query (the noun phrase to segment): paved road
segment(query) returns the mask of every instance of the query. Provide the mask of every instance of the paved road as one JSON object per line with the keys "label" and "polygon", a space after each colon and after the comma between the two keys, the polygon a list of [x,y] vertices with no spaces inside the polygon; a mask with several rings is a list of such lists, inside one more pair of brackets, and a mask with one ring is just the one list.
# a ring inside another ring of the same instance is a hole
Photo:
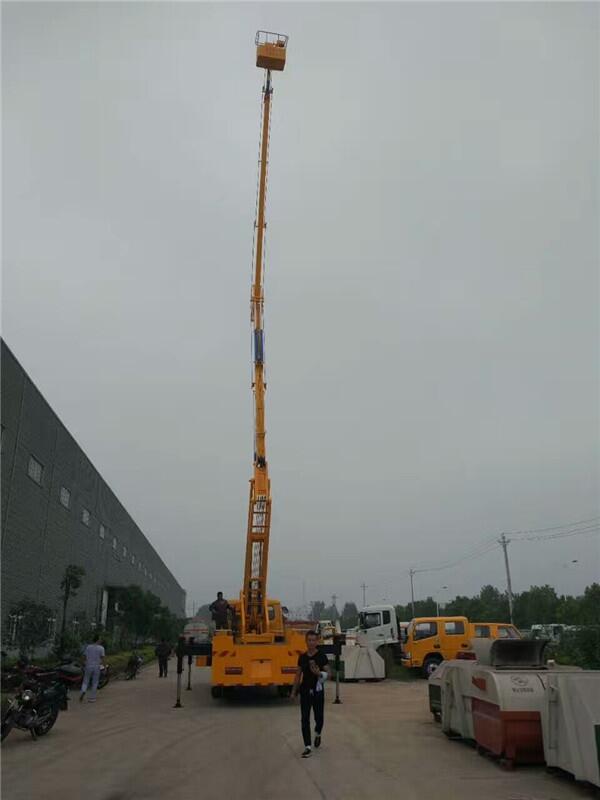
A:
{"label": "paved road", "polygon": [[194,669],[194,690],[183,693],[184,708],[174,710],[175,676],[160,680],[150,665],[135,682],[116,681],[100,693],[96,705],[73,702],[48,736],[34,742],[21,731],[13,731],[2,747],[2,791],[6,800],[198,800],[362,800],[397,798],[417,800],[567,800],[590,797],[589,791],[562,778],[552,777],[539,768],[521,768],[511,773],[482,758],[466,745],[447,740],[427,713],[426,682],[342,685],[343,705],[331,705],[333,687],[329,687],[322,749],[309,760],[300,760],[299,706],[277,698],[252,698],[241,701],[213,701],[208,693],[208,670]]}

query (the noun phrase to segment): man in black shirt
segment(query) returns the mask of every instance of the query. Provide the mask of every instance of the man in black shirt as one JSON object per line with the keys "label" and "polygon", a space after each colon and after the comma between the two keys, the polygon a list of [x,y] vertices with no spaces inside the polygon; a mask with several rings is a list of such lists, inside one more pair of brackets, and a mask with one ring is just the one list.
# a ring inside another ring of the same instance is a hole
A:
{"label": "man in black shirt", "polygon": [[217,598],[209,607],[212,617],[216,629],[224,629],[228,628],[227,613],[232,610],[230,605],[223,597],[223,593],[219,591],[217,594]]}
{"label": "man in black shirt", "polygon": [[302,754],[303,758],[310,757],[312,753],[310,723],[310,712],[312,707],[315,723],[315,738],[314,745],[317,749],[321,743],[321,735],[324,719],[324,683],[329,675],[329,666],[327,656],[317,649],[318,635],[313,631],[308,631],[306,637],[307,651],[299,657],[295,681],[292,693],[293,698],[300,692],[302,734],[305,748]]}

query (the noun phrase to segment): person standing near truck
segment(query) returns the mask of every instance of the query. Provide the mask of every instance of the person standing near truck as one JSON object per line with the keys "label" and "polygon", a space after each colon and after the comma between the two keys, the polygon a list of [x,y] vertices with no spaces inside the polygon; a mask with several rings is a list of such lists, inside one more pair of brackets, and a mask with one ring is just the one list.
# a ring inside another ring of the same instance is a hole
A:
{"label": "person standing near truck", "polygon": [[159,643],[155,648],[155,654],[158,658],[159,670],[159,677],[167,677],[168,671],[168,660],[172,649],[170,643],[169,645],[163,637]]}
{"label": "person standing near truck", "polygon": [[312,709],[315,725],[315,735],[314,744],[315,748],[319,748],[321,743],[321,737],[324,721],[324,683],[328,678],[330,669],[327,657],[324,653],[318,650],[318,634],[314,631],[307,631],[306,636],[307,651],[299,656],[296,676],[292,693],[292,699],[300,693],[301,717],[301,728],[305,748],[301,757],[306,758],[312,756],[312,745],[310,725],[310,714]]}
{"label": "person standing near truck", "polygon": [[229,611],[233,611],[228,602],[223,598],[223,594],[220,590],[217,594],[217,598],[209,607],[212,617],[216,629],[225,629],[228,627],[227,616]]}

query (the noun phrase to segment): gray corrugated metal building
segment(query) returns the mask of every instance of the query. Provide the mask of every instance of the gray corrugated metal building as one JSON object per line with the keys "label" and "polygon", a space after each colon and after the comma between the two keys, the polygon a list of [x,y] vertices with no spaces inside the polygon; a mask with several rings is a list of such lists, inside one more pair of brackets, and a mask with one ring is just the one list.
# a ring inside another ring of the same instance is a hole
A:
{"label": "gray corrugated metal building", "polygon": [[78,564],[86,569],[84,583],[69,609],[69,617],[84,613],[88,620],[104,621],[111,589],[134,584],[151,591],[174,613],[181,617],[185,616],[185,592],[152,546],[27,375],[3,340],[1,346],[1,437],[2,595],[3,616],[7,614],[14,603],[24,598],[34,599],[60,611],[58,598],[60,582],[68,564]]}

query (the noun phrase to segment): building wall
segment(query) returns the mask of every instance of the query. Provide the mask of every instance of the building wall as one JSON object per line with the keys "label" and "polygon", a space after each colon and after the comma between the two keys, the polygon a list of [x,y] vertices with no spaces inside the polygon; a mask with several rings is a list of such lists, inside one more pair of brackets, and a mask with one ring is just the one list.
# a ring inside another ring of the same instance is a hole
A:
{"label": "building wall", "polygon": [[[3,340],[1,346],[1,400],[2,446],[1,461],[2,570],[2,605],[4,616],[14,603],[26,597],[45,603],[58,610],[61,579],[68,564],[82,565],[86,571],[84,583],[69,608],[69,615],[85,612],[89,619],[98,619],[102,588],[135,584],[156,594],[168,608],[179,616],[185,616],[185,593],[152,546],[26,374]],[[40,484],[29,475],[31,456],[42,466]],[[69,508],[61,503],[62,488],[70,491]]]}

